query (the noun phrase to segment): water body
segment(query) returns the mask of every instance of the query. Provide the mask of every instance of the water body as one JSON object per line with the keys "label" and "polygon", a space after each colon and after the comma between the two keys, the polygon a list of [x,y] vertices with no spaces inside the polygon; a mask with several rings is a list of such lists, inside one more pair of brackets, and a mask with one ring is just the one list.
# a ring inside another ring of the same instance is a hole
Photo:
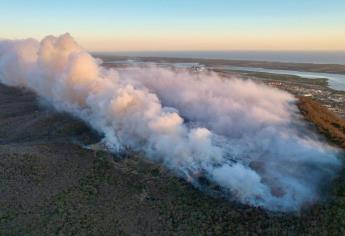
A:
{"label": "water body", "polygon": [[313,79],[317,79],[324,78],[328,79],[328,81],[329,87],[335,90],[345,91],[345,75],[340,74],[328,73],[309,72],[305,72],[290,70],[269,69],[253,67],[246,67],[224,66],[220,66],[218,67],[214,67],[214,69],[218,69],[245,72],[259,72],[275,74],[287,75],[291,75],[298,76],[302,78]]}
{"label": "water body", "polygon": [[120,56],[141,57],[160,57],[183,58],[193,58],[216,59],[238,60],[259,61],[281,62],[300,63],[332,64],[340,64],[345,65],[345,51],[163,51],[147,52],[114,52],[94,53],[97,54]]}
{"label": "water body", "polygon": [[[217,66],[215,67],[211,67],[208,69],[216,69],[232,71],[245,72],[260,72],[274,74],[287,75],[291,75],[309,79],[318,79],[323,78],[328,80],[329,87],[335,90],[341,91],[345,91],[345,75],[341,74],[328,73],[310,72],[304,72],[291,70],[269,69],[262,68],[256,67],[248,67],[226,66]],[[206,67],[204,65],[197,63],[180,63],[158,62],[146,62],[135,60],[120,60],[118,61],[111,61],[105,62],[108,64],[134,66],[142,65],[153,64],[164,67],[189,68],[199,68],[199,71],[203,70]]]}

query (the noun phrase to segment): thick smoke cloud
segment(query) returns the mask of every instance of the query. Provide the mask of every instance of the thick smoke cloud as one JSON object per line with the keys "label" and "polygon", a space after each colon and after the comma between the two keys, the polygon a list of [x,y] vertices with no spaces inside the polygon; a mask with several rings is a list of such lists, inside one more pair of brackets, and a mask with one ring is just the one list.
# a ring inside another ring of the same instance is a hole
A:
{"label": "thick smoke cloud", "polygon": [[[300,118],[295,105],[295,99],[290,94],[249,81],[235,78],[225,79],[213,72],[193,73],[183,70],[174,70],[155,66],[135,67],[120,70],[103,68],[100,60],[94,58],[77,44],[70,35],[66,34],[59,37],[48,36],[40,42],[35,40],[5,41],[0,42],[0,82],[9,85],[29,88],[48,101],[59,110],[70,112],[84,120],[105,136],[103,142],[113,151],[119,151],[125,147],[142,153],[145,157],[158,161],[198,187],[205,189],[217,184],[226,196],[242,203],[266,208],[275,211],[295,211],[320,199],[320,184],[329,182],[341,165],[336,150],[318,140],[317,136],[308,130]],[[206,187],[205,179],[210,183]]]}

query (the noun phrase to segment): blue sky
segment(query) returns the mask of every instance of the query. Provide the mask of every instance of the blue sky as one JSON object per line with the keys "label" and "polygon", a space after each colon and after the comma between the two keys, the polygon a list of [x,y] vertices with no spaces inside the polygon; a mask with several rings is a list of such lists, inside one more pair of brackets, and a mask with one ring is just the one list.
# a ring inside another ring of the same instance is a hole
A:
{"label": "blue sky", "polygon": [[345,49],[345,0],[244,0],[239,1],[227,0],[154,0],[107,1],[69,0],[51,1],[33,0],[29,1],[7,0],[0,0],[0,20],[1,38],[24,38],[28,37],[41,38],[48,34],[60,34],[69,31],[86,49],[93,50],[125,51],[132,50],[256,50],[336,50]]}

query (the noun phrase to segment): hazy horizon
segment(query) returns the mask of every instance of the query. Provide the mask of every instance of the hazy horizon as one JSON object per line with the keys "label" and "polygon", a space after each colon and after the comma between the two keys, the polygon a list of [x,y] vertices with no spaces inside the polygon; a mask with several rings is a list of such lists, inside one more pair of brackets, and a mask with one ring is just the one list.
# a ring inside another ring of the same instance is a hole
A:
{"label": "hazy horizon", "polygon": [[253,51],[247,50],[245,51],[235,50],[233,51],[115,51],[91,52],[92,54],[97,55],[110,55],[122,57],[144,57],[189,58],[212,59],[237,60],[260,61],[285,62],[298,63],[305,63],[328,64],[345,64],[345,51]]}
{"label": "hazy horizon", "polygon": [[46,34],[57,35],[68,32],[88,51],[232,51],[236,50],[265,51],[305,51],[345,51],[345,32],[343,28],[345,21],[345,16],[342,11],[345,7],[345,2],[337,0],[325,1],[317,0],[313,1],[303,0],[282,1],[264,0],[227,1],[223,0],[211,1],[182,0],[162,1],[105,1],[97,2],[76,0],[68,3],[60,2],[49,2],[41,0],[34,0],[24,6],[21,0],[2,1],[0,12],[0,24],[2,31],[0,38],[12,39],[31,38],[42,39]]}

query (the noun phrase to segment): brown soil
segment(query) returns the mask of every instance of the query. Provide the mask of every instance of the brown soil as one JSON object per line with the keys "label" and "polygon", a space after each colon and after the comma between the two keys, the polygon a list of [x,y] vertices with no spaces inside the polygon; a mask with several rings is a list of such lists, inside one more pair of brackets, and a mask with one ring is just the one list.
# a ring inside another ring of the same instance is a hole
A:
{"label": "brown soil", "polygon": [[306,97],[299,97],[299,101],[298,106],[301,112],[307,120],[311,122],[316,126],[320,133],[324,134],[329,140],[336,144],[345,149],[345,119],[339,117],[335,114],[327,109],[327,108],[322,106],[318,103],[310,98]]}

